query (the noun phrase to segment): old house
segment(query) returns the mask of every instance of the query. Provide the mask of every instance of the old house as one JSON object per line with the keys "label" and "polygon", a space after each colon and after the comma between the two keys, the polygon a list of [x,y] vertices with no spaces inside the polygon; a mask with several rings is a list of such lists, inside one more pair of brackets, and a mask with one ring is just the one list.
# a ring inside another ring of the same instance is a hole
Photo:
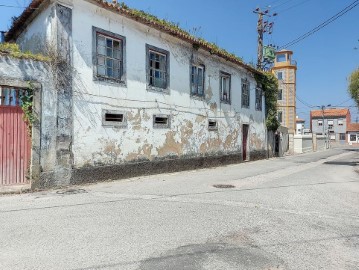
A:
{"label": "old house", "polygon": [[[21,49],[36,52],[51,52],[58,60],[57,64],[47,67],[50,84],[42,79],[37,80],[35,76],[26,77],[26,68],[17,72],[22,79],[38,82],[36,100],[40,122],[32,139],[35,143],[36,158],[32,160],[32,168],[39,173],[32,175],[34,186],[51,186],[118,178],[156,172],[175,171],[264,158],[266,154],[266,137],[264,97],[253,76],[259,72],[231,54],[203,40],[195,38],[177,27],[144,13],[117,4],[99,0],[33,0],[6,35],[7,41],[19,43]],[[0,75],[4,86],[16,74],[1,66]]]}

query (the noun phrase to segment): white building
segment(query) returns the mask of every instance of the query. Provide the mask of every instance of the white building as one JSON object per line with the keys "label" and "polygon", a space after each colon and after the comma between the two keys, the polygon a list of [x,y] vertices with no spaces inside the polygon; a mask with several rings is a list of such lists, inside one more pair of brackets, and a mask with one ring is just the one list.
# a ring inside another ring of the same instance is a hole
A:
{"label": "white building", "polygon": [[296,120],[296,134],[299,135],[303,135],[304,133],[305,125],[305,121],[304,119],[300,119],[297,115]]}
{"label": "white building", "polygon": [[38,52],[53,48],[69,64],[68,73],[56,96],[50,97],[45,102],[54,102],[53,110],[42,110],[42,117],[57,112],[57,131],[55,160],[45,160],[43,170],[67,171],[55,178],[63,177],[69,184],[96,179],[117,178],[146,173],[212,166],[217,164],[262,158],[266,157],[266,143],[264,99],[262,92],[257,86],[254,76],[258,72],[235,57],[202,40],[194,38],[183,31],[139,12],[104,1],[86,0],[64,0],[60,1],[34,0],[7,34],[7,39],[18,42],[23,49]]}

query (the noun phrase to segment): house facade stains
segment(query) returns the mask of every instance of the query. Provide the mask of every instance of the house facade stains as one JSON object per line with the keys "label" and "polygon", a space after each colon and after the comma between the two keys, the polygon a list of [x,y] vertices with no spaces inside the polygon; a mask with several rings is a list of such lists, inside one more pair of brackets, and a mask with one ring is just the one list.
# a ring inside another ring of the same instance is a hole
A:
{"label": "house facade stains", "polygon": [[224,51],[219,50],[176,29],[168,28],[156,22],[136,15],[137,13],[103,1],[36,1],[30,4],[31,10],[27,9],[7,35],[8,40],[17,42],[24,50],[39,51],[49,51],[59,59],[52,72],[55,82],[56,94],[50,108],[42,109],[43,116],[56,112],[53,141],[56,160],[53,167],[46,170],[42,167],[42,176],[37,185],[62,185],[106,179],[115,179],[144,174],[198,168],[266,157],[266,136],[264,99],[262,91],[257,86],[254,76],[257,71]]}

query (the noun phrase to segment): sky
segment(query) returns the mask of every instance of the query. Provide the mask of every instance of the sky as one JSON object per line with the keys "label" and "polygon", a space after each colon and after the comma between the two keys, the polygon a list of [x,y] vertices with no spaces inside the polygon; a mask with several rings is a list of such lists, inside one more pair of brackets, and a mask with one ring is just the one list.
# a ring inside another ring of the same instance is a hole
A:
{"label": "sky", "polygon": [[[215,43],[221,47],[243,58],[247,63],[256,62],[257,46],[257,15],[253,13],[254,8],[269,9],[273,13],[278,13],[277,17],[268,18],[275,23],[273,34],[265,37],[265,44],[274,44],[280,47],[295,39],[319,25],[355,1],[353,0],[224,0],[220,1],[212,0],[122,0],[130,7],[142,10],[175,23],[179,23],[180,27],[198,36]],[[359,5],[350,11],[319,31],[288,49],[293,50],[293,57],[297,62],[298,66],[297,75],[297,115],[306,120],[306,126],[309,126],[309,112],[317,106],[326,105],[350,107],[352,115],[352,122],[359,121],[359,112],[347,92],[348,82],[347,78],[353,70],[359,67]],[[11,23],[11,17],[19,15],[30,0],[0,0],[0,31],[7,30]],[[17,7],[5,7],[1,5],[8,5]]]}

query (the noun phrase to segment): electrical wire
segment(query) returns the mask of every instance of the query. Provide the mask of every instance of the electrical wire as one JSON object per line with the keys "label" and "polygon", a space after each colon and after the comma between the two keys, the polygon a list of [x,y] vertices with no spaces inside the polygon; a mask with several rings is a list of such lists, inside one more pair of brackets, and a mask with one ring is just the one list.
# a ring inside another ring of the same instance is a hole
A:
{"label": "electrical wire", "polygon": [[312,35],[323,28],[329,24],[333,22],[354,8],[358,5],[359,5],[359,0],[355,0],[355,1],[337,13],[333,16],[322,23],[316,27],[306,33],[295,39],[290,42],[287,43],[279,48],[280,49],[282,49],[290,47],[294,45],[308,37]]}
{"label": "electrical wire", "polygon": [[296,4],[282,10],[277,11],[278,14],[279,12],[279,14],[292,9],[308,2],[309,2],[309,0],[305,0],[299,3],[296,3]]}

